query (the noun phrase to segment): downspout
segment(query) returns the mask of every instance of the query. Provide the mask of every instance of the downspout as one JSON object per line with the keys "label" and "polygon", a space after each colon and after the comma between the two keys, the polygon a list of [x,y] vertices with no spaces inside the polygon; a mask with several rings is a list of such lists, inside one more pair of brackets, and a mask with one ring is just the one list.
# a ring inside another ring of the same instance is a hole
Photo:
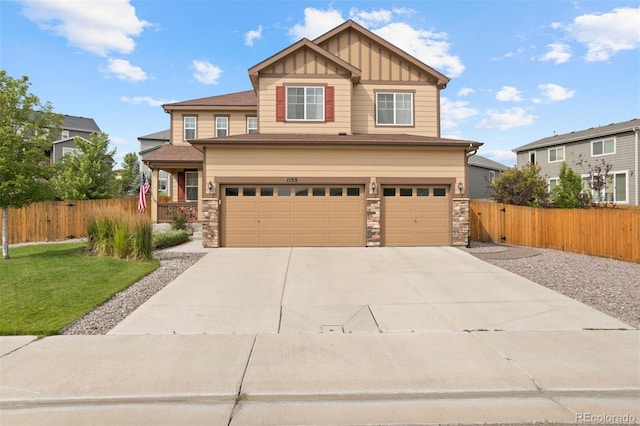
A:
{"label": "downspout", "polygon": [[635,205],[640,205],[640,201],[638,197],[639,195],[639,185],[640,181],[639,172],[640,172],[639,167],[639,156],[640,158],[639,149],[639,137],[640,127],[634,127],[635,137],[635,163],[633,172],[635,176],[635,188],[634,192],[635,196]]}

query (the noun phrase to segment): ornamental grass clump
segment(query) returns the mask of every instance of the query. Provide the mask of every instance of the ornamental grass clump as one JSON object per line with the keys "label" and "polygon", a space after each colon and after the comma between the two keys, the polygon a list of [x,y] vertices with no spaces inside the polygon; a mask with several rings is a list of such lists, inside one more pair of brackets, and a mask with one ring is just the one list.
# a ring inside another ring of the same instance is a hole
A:
{"label": "ornamental grass clump", "polygon": [[151,259],[153,247],[152,242],[152,225],[147,217],[128,216],[117,210],[112,210],[88,219],[87,224],[88,248],[91,253],[97,256],[114,257],[122,259],[132,259],[145,261]]}

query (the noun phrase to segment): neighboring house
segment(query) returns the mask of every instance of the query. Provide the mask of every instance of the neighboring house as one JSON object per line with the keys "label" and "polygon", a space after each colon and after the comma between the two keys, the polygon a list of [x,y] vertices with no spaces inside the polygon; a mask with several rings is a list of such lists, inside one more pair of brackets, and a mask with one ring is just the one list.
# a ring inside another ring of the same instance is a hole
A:
{"label": "neighboring house", "polygon": [[489,185],[501,172],[508,169],[509,167],[479,155],[473,155],[468,159],[469,169],[469,195],[471,199],[490,199]]}
{"label": "neighboring house", "polygon": [[51,164],[61,162],[64,155],[68,153],[73,152],[77,149],[74,137],[80,137],[89,141],[92,133],[101,133],[100,129],[92,118],[87,118],[75,116],[65,115],[61,129],[60,139],[56,140],[52,143],[52,148],[49,154]]}
{"label": "neighboring house", "polygon": [[482,144],[478,142],[440,138],[440,92],[450,82],[447,77],[354,22],[350,20],[314,40],[303,39],[248,69],[252,90],[167,104],[162,107],[170,114],[171,143],[146,154],[144,161],[152,170],[152,188],[156,186],[160,169],[171,173],[176,190],[172,192],[172,202],[162,206],[151,196],[151,214],[154,221],[161,221],[168,209],[179,207],[193,212],[202,224],[203,244],[208,247],[229,246],[430,246],[464,245],[468,243],[469,210],[467,160]]}
{"label": "neighboring house", "polygon": [[564,162],[576,172],[582,175],[584,180],[588,180],[587,172],[589,167],[579,164],[580,160],[591,165],[602,164],[602,161],[612,166],[606,186],[603,194],[593,194],[597,198],[619,204],[639,205],[639,164],[640,160],[639,143],[640,118],[627,121],[545,138],[513,149],[517,156],[517,166],[521,167],[531,162],[540,166],[541,174],[547,177],[550,190],[557,185],[560,166]]}
{"label": "neighboring house", "polygon": [[[139,154],[141,158],[141,164],[140,171],[149,177],[151,170],[144,162],[147,155],[164,145],[170,143],[170,129],[169,129],[142,136],[138,137],[140,144],[140,150]],[[158,192],[162,193],[168,196],[171,196],[171,175],[162,169],[159,173],[158,182]]]}

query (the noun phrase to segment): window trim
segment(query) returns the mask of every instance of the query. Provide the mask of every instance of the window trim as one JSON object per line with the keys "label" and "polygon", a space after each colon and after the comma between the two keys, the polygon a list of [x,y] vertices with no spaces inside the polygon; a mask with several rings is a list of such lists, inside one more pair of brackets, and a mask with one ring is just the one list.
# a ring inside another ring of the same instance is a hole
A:
{"label": "window trim", "polygon": [[[550,163],[554,163],[561,162],[565,161],[566,156],[565,153],[565,146],[556,146],[558,147],[554,147],[548,148],[548,162]],[[552,161],[551,158],[551,151],[556,151],[556,159]],[[557,151],[561,149],[562,151],[562,159],[557,159],[558,156]]]}
{"label": "window trim", "polygon": [[[616,154],[617,146],[617,138],[614,136],[611,137],[603,138],[595,140],[592,140],[590,145],[591,147],[591,157],[599,157],[609,155],[614,155]],[[613,143],[613,152],[605,152],[604,148],[605,148],[604,142],[612,139]],[[602,143],[602,154],[594,154],[594,145],[597,143]]]}
{"label": "window trim", "polygon": [[[199,188],[198,181],[199,183],[198,171],[192,170],[185,170],[184,191],[185,202],[194,202],[198,201],[199,197]],[[188,196],[189,193],[188,188],[193,188],[195,187],[196,189],[196,199],[189,199]],[[194,174],[196,175],[196,185],[189,185],[189,180],[187,175]]]}
{"label": "window trim", "polygon": [[[197,138],[198,115],[183,115],[183,140],[185,141],[198,139]],[[187,122],[186,124],[187,119],[192,119],[190,118],[194,119],[194,124],[193,128],[187,128]],[[193,130],[194,134],[194,138],[187,138],[187,130]]]}
{"label": "window trim", "polygon": [[[326,102],[325,85],[307,85],[303,86],[297,85],[286,85],[285,88],[285,118],[287,122],[325,122],[325,114]],[[304,89],[304,102],[303,106],[304,106],[303,112],[304,118],[289,118],[289,89]],[[321,118],[307,118],[307,89],[322,89],[322,103],[320,108],[321,114]]]}
{"label": "window trim", "polygon": [[[382,90],[378,91],[375,91],[375,103],[374,107],[375,111],[375,125],[383,127],[415,127],[415,91],[391,91]],[[411,121],[409,124],[404,123],[400,124],[397,123],[396,95],[400,95],[399,94],[411,96],[411,115],[410,113]],[[394,123],[380,123],[379,118],[379,95],[389,95],[389,94],[393,95],[393,115]]]}
{"label": "window trim", "polygon": [[[606,200],[606,185],[605,183],[604,193],[600,195],[599,199],[604,201],[599,202],[612,202],[618,204],[629,204],[629,183],[630,185],[629,177],[630,173],[629,170],[618,170],[614,171],[610,171],[606,176],[613,179],[613,200],[611,201]],[[623,175],[625,176],[625,201],[618,201],[616,195],[616,176]],[[591,177],[587,174],[581,174],[583,182]],[[597,194],[589,188],[584,188],[585,191],[591,191],[593,197],[595,198]]]}
{"label": "window trim", "polygon": [[[215,114],[214,117],[214,128],[215,128],[214,132],[214,137],[216,138],[225,137],[229,136],[230,132],[230,115],[228,114]],[[226,128],[220,127],[218,127],[218,121],[219,117],[221,119],[226,119]],[[226,130],[226,135],[222,136],[218,135],[218,130]]]}
{"label": "window trim", "polygon": [[[247,115],[246,118],[246,132],[247,134],[258,133],[258,117],[255,115]],[[250,121],[250,119],[255,119],[255,128],[251,128],[249,125]],[[254,132],[250,131],[252,130],[256,130]]]}
{"label": "window trim", "polygon": [[551,185],[552,181],[555,182],[554,188],[555,186],[556,188],[559,184],[559,177],[551,177],[553,178],[548,178],[548,190],[550,193],[553,189]]}
{"label": "window trim", "polygon": [[69,130],[62,130],[61,133],[61,139],[69,139],[70,137],[70,135]]}

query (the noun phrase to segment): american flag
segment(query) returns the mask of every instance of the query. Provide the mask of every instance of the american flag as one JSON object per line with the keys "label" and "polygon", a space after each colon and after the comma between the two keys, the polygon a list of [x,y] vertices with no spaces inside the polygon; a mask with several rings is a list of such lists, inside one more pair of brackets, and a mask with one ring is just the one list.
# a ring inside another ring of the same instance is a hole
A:
{"label": "american flag", "polygon": [[138,205],[138,211],[143,214],[146,209],[146,194],[148,191],[150,187],[150,185],[146,178],[144,174],[142,174],[142,177],[140,187]]}

